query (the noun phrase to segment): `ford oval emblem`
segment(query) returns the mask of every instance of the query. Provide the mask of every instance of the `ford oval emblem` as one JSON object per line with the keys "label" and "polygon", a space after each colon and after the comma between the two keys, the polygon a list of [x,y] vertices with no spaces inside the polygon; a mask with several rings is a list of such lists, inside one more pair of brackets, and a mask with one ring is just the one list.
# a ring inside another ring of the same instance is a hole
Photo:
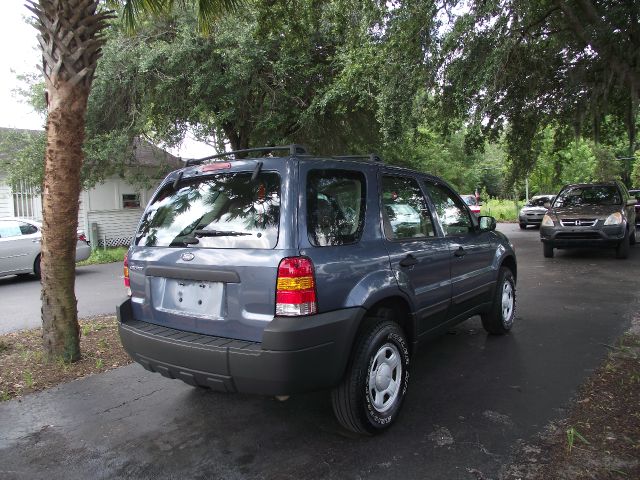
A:
{"label": "ford oval emblem", "polygon": [[194,259],[195,257],[195,255],[193,253],[187,252],[181,255],[182,260],[185,261],[190,261]]}

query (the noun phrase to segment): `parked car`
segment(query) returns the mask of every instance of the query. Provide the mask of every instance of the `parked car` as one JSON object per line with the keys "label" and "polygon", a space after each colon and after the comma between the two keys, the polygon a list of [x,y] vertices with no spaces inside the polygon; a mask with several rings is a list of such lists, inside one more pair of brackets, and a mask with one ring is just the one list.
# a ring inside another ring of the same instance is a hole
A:
{"label": "parked car", "polygon": [[[12,217],[0,218],[0,276],[13,275],[25,276],[32,274],[40,278],[40,254],[41,226],[39,222],[28,219]],[[77,230],[76,261],[86,260],[90,255],[91,249],[83,231]]]}
{"label": "parked car", "polygon": [[551,258],[554,254],[554,248],[597,247],[613,247],[616,251],[616,258],[628,258],[629,246],[636,243],[636,229],[635,198],[630,197],[626,188],[620,181],[606,183],[588,184],[574,184],[563,187],[549,210],[543,217],[540,230],[544,257]]}
{"label": "parked car", "polygon": [[519,212],[519,225],[521,229],[526,229],[528,225],[540,226],[542,219],[548,208],[555,198],[555,195],[547,194],[540,194],[542,195],[533,196]]}
{"label": "parked car", "polygon": [[319,389],[332,389],[333,408],[341,425],[359,433],[378,433],[395,422],[410,381],[411,358],[421,342],[478,313],[487,332],[505,335],[513,326],[516,303],[516,256],[507,238],[495,230],[495,218],[473,216],[464,202],[442,179],[415,171],[348,157],[318,158],[295,146],[258,149],[272,154],[286,149],[285,156],[231,159],[257,150],[235,152],[193,162],[166,177],[147,207],[125,260],[125,282],[131,297],[118,306],[119,329],[122,342],[129,355],[148,370],[198,386],[221,391],[282,396]]}
{"label": "parked car", "polygon": [[481,211],[481,205],[478,199],[475,195],[461,195],[461,197],[468,206],[471,212],[479,216]]}
{"label": "parked car", "polygon": [[631,189],[633,190],[629,190],[629,192],[630,196],[636,199],[635,209],[636,215],[636,226],[640,226],[640,189]]}

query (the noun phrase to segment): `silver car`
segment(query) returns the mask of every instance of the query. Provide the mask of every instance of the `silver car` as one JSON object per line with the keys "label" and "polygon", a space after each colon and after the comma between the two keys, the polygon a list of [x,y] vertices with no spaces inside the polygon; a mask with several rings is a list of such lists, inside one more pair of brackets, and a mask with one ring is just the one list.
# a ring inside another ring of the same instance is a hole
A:
{"label": "silver car", "polygon": [[547,194],[542,194],[532,197],[529,201],[519,212],[519,225],[521,229],[526,229],[528,225],[540,226],[542,219],[548,208],[555,199],[555,195]]}
{"label": "silver car", "polygon": [[[41,223],[28,219],[10,217],[8,218],[0,218],[0,276],[13,275],[26,275],[33,274],[40,278],[40,257]],[[76,261],[86,260],[90,255],[91,249],[82,230],[78,230],[76,250]]]}

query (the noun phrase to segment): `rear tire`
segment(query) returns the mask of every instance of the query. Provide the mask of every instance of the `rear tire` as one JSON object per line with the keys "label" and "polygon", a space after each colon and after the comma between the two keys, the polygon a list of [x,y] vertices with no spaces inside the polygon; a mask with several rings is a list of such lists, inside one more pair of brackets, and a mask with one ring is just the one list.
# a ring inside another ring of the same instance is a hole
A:
{"label": "rear tire", "polygon": [[543,254],[545,258],[553,258],[554,256],[554,250],[553,246],[547,243],[543,243]]}
{"label": "rear tire", "polygon": [[390,311],[364,319],[368,327],[359,333],[346,373],[341,383],[332,392],[332,403],[335,415],[340,424],[347,429],[360,434],[374,434],[379,433],[390,427],[397,418],[407,389],[409,377],[409,350],[404,332],[398,324],[390,320]]}
{"label": "rear tire", "polygon": [[37,279],[41,279],[41,255],[38,255],[35,260],[34,263],[34,274]]}
{"label": "rear tire", "polygon": [[628,258],[630,247],[630,235],[627,230],[624,237],[620,242],[616,248],[616,258],[620,259],[624,259]]}
{"label": "rear tire", "polygon": [[516,306],[516,296],[515,281],[511,270],[505,267],[501,267],[498,277],[498,281],[492,307],[488,313],[481,315],[482,325],[487,332],[493,335],[503,335],[507,333],[511,330],[515,318]]}

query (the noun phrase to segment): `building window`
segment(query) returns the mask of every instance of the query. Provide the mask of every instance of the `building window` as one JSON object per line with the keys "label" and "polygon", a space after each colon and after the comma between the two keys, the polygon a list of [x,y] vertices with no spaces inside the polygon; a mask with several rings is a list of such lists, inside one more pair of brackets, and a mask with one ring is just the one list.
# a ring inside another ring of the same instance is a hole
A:
{"label": "building window", "polygon": [[41,218],[41,199],[39,194],[35,188],[29,185],[24,181],[19,181],[12,186],[13,208],[14,216],[19,217],[32,218],[36,219]]}
{"label": "building window", "polygon": [[140,208],[140,198],[139,194],[123,194],[122,197],[122,205],[124,209],[137,208],[135,209]]}

